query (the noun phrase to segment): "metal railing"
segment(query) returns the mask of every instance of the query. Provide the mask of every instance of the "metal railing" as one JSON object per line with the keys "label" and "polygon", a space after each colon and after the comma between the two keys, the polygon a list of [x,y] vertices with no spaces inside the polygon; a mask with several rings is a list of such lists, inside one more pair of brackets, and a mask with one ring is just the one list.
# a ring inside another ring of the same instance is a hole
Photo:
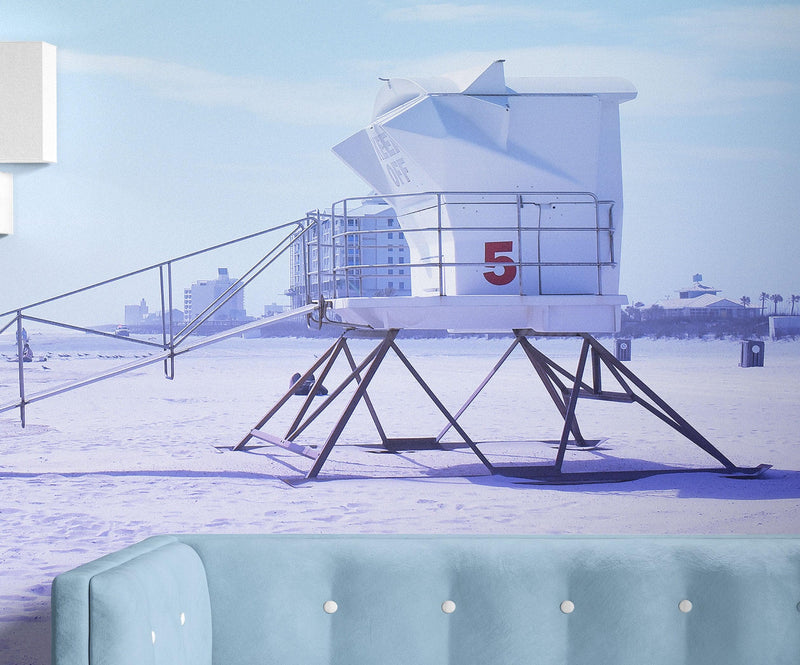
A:
{"label": "metal railing", "polygon": [[[21,424],[25,427],[26,405],[146,366],[160,362],[164,363],[164,374],[167,379],[174,378],[176,356],[245,332],[314,311],[319,305],[306,304],[283,314],[265,319],[257,319],[190,342],[188,337],[193,334],[229,301],[275,262],[298,238],[302,239],[313,228],[305,217],[183,255],[11,310],[0,313],[0,322],[6,317],[12,317],[4,324],[0,324],[0,334],[12,328],[16,329],[19,399],[7,404],[0,404],[0,413],[19,408]],[[24,367],[24,339],[23,326],[27,321],[114,339],[124,343],[143,345],[159,350],[150,356],[65,385],[31,394],[26,391]],[[142,275],[148,273],[157,273],[160,297],[161,341],[125,337],[93,328],[37,316],[33,311],[46,305]],[[288,230],[273,247],[194,318],[186,323],[173,321],[173,266],[192,258],[287,229]]]}
{"label": "metal railing", "polygon": [[[19,398],[9,404],[0,404],[0,413],[17,408],[24,427],[26,405],[154,363],[163,362],[165,378],[174,378],[176,356],[245,332],[319,309],[320,322],[324,317],[324,301],[340,297],[375,296],[368,286],[385,282],[390,270],[402,270],[410,285],[414,268],[437,271],[437,294],[448,295],[445,276],[449,269],[484,267],[489,271],[513,266],[521,295],[527,295],[523,275],[529,270],[538,270],[537,293],[543,294],[542,270],[555,267],[589,267],[597,271],[597,282],[592,292],[602,296],[601,269],[615,265],[613,201],[601,201],[592,193],[562,192],[427,192],[409,195],[352,197],[334,203],[329,213],[309,212],[305,217],[183,255],[15,309],[0,313],[0,335],[11,328],[16,328]],[[153,355],[82,380],[32,394],[26,391],[23,351],[23,326],[25,322],[54,326],[158,349]],[[147,273],[157,273],[160,298],[161,342],[125,336],[36,315],[37,308]],[[179,326],[173,319],[173,266],[191,258],[279,231],[286,231],[277,243],[192,320]],[[255,320],[194,341],[188,341],[214,314],[289,250],[293,309],[281,316]],[[513,256],[502,256],[498,260],[466,261],[449,259],[451,235],[489,231],[514,233],[517,241]],[[413,262],[391,263],[377,260],[365,261],[367,247],[375,251],[389,248],[388,234],[396,232],[407,237],[422,233],[434,238],[432,254]],[[554,232],[570,234],[594,234],[596,248],[593,260],[572,261],[548,259],[542,252],[542,237]],[[514,224],[475,226],[449,223],[448,206],[473,206],[490,205],[513,209]],[[591,206],[594,222],[588,226],[549,225],[543,222],[544,207],[557,204],[561,206]],[[405,217],[426,212],[436,223],[415,228],[400,221]],[[357,208],[367,203],[384,204],[388,214],[359,215]],[[364,219],[397,221],[397,226],[365,229],[357,225]],[[536,206],[535,220],[522,211],[528,206]],[[536,260],[525,259],[531,244],[535,246]],[[4,317],[12,317],[3,325]]]}
{"label": "metal railing", "polygon": [[[315,227],[295,249],[300,274],[294,277],[294,284],[302,283],[302,294],[313,299],[377,295],[370,286],[400,275],[388,271],[402,270],[404,281],[411,282],[411,271],[416,268],[435,270],[438,279],[435,291],[440,295],[448,295],[447,270],[484,267],[488,270],[513,268],[519,295],[548,295],[542,273],[553,268],[592,268],[596,275],[593,286],[580,294],[603,295],[602,269],[617,266],[614,244],[614,201],[601,200],[589,192],[427,192],[418,194],[386,196],[351,197],[334,203],[329,213],[312,212],[308,214],[307,223]],[[494,260],[454,260],[452,247],[458,236],[477,233],[512,233],[516,240],[513,255]],[[367,259],[369,255],[396,246],[387,242],[390,233],[401,232],[411,245],[417,237],[427,234],[428,246],[433,248],[430,255],[413,262],[408,258],[401,263]],[[515,222],[510,224],[470,225],[449,223],[449,210],[459,206],[497,206],[508,209]],[[591,233],[592,257],[578,260],[549,256],[541,241],[549,234],[581,240],[587,246],[586,235]],[[581,207],[591,215],[593,224],[574,226],[549,223],[543,212],[548,206]],[[422,227],[402,223],[403,219],[422,213],[434,222]],[[359,211],[365,203],[385,204],[386,214],[365,214]],[[523,214],[524,208],[535,206],[536,215]],[[382,225],[376,222],[397,220],[397,226]],[[529,271],[535,271],[534,279],[528,280]]]}

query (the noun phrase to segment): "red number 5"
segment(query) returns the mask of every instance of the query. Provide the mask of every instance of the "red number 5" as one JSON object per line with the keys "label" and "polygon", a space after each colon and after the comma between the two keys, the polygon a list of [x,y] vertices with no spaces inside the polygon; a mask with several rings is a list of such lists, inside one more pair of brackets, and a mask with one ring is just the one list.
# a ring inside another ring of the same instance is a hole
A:
{"label": "red number 5", "polygon": [[[512,241],[485,242],[485,261],[488,263],[513,263],[513,259],[510,256],[502,255],[502,253],[510,253],[514,250]],[[486,280],[490,283],[497,286],[509,284],[515,279],[518,270],[514,264],[509,266],[502,266],[502,271],[499,275],[495,271],[498,266],[494,269],[483,273]]]}

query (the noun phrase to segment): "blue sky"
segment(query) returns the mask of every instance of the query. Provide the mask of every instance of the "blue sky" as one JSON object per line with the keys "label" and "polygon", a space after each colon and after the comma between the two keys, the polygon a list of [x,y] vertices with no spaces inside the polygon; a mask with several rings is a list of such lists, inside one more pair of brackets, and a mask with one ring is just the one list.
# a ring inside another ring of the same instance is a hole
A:
{"label": "blue sky", "polygon": [[[621,291],[647,303],[672,294],[698,272],[731,299],[768,293],[800,294],[800,132],[800,5],[738,2],[576,2],[567,10],[552,2],[420,3],[397,1],[272,3],[261,0],[227,3],[0,0],[0,41],[47,41],[59,47],[59,162],[50,166],[0,166],[15,177],[15,235],[0,238],[0,269],[5,287],[0,295],[0,311],[285,221],[347,196],[365,194],[366,186],[332,155],[330,148],[368,123],[380,76],[436,75],[505,59],[507,75],[607,75],[628,78],[639,90],[638,98],[621,106],[625,207]],[[245,298],[251,315],[278,297],[286,285],[282,269],[271,274],[269,285]],[[106,302],[85,315],[105,321],[123,316]],[[123,298],[138,302],[134,288]]]}

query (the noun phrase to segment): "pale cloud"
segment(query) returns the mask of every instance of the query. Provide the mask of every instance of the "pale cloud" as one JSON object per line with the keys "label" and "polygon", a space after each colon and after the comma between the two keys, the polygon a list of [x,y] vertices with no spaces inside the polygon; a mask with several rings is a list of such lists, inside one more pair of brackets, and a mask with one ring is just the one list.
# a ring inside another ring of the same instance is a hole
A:
{"label": "pale cloud", "polygon": [[[594,45],[574,44],[508,49],[451,51],[428,57],[400,60],[340,60],[340,76],[313,81],[223,74],[181,64],[131,56],[93,55],[64,50],[60,52],[61,67],[67,71],[100,73],[124,78],[162,97],[210,107],[224,107],[251,112],[274,122],[313,126],[360,126],[367,123],[380,76],[428,77],[471,68],[479,69],[498,59],[505,59],[508,76],[617,76],[629,79],[640,90],[638,99],[622,106],[625,115],[648,117],[687,117],[736,115],[759,104],[786,103],[787,98],[800,92],[800,82],[792,67],[762,67],[759,75],[747,66],[752,55],[745,47],[763,46],[760,55],[776,47],[799,48],[800,6],[774,5],[677,12],[627,26],[629,34],[649,34],[646,45]],[[504,5],[439,3],[396,8],[385,15],[397,21],[500,20],[509,19],[595,21],[592,12],[549,11],[517,4]]]}
{"label": "pale cloud", "polygon": [[400,22],[449,23],[463,22],[512,21],[522,20],[539,23],[566,23],[583,27],[597,26],[600,20],[596,11],[573,11],[557,10],[514,4],[509,5],[497,4],[471,4],[463,5],[452,3],[436,3],[434,4],[423,4],[391,9],[384,16],[387,20]]}
{"label": "pale cloud", "polygon": [[699,9],[677,14],[660,17],[654,23],[657,27],[677,33],[699,45],[725,48],[771,50],[777,49],[800,50],[800,5],[781,4],[777,5],[768,4],[710,9]]}
{"label": "pale cloud", "polygon": [[[689,40],[696,46],[748,49],[781,49],[800,50],[800,4],[754,4],[719,8],[701,8],[684,11],[664,12],[652,18],[636,19],[624,19],[625,30],[631,35],[658,33],[664,36]],[[524,21],[540,25],[565,24],[578,28],[594,28],[605,27],[610,30],[619,29],[611,12],[553,9],[520,4],[481,4],[433,3],[412,5],[388,10],[384,15],[385,20],[400,22],[437,23],[517,22]]]}
{"label": "pale cloud", "polygon": [[352,122],[353,118],[363,117],[367,120],[372,97],[354,89],[345,89],[341,83],[328,80],[316,81],[289,81],[256,76],[237,76],[218,73],[177,63],[160,61],[141,57],[87,54],[64,49],[59,52],[59,64],[62,70],[68,72],[101,74],[126,79],[163,98],[211,107],[226,107],[254,113],[274,122],[313,125],[333,125]]}

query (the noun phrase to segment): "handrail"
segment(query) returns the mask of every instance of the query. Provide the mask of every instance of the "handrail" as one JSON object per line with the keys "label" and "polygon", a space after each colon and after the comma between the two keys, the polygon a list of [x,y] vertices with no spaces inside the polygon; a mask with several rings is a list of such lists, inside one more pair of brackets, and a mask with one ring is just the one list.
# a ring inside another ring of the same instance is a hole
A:
{"label": "handrail", "polygon": [[[185,343],[190,334],[194,332],[225,304],[285,253],[296,239],[302,238],[314,228],[308,221],[308,216],[179,256],[1,313],[0,317],[12,315],[12,319],[0,328],[0,334],[16,324],[19,400],[0,406],[0,413],[16,408],[20,410],[21,425],[25,426],[27,404],[60,394],[155,363],[163,361],[165,378],[174,379],[174,360],[176,356],[254,329],[265,327],[292,317],[309,315],[321,306],[309,304],[266,319],[259,319],[225,330],[194,343]],[[114,339],[123,343],[132,343],[159,348],[159,352],[145,359],[126,364],[87,378],[71,382],[53,389],[37,393],[26,393],[23,351],[23,324],[25,320]],[[162,338],[161,343],[129,337],[122,337],[89,327],[48,319],[28,313],[32,309],[139,275],[157,269],[160,287]],[[285,229],[291,229],[241,277],[236,280],[192,321],[176,333],[172,316],[172,267],[175,263]]]}
{"label": "handrail", "polygon": [[[397,195],[351,197],[335,202],[329,212],[315,214],[312,222],[319,228],[309,241],[315,248],[315,262],[305,262],[305,295],[328,298],[371,295],[364,291],[370,279],[388,277],[386,270],[399,266],[409,269],[407,281],[411,282],[411,269],[435,269],[439,295],[447,295],[445,273],[448,269],[473,266],[515,267],[519,296],[530,292],[531,285],[537,295],[547,294],[542,271],[554,267],[590,267],[596,269],[596,283],[580,293],[603,295],[603,270],[617,265],[614,247],[614,201],[601,199],[592,192],[572,191],[426,191]],[[455,256],[449,256],[451,239],[464,231],[471,233],[482,231],[503,231],[516,234],[516,248],[510,262],[503,256],[503,262],[454,260]],[[377,220],[395,218],[407,240],[428,233],[431,237],[422,243],[431,249],[430,256],[417,256],[413,263],[408,255],[399,265],[365,257],[365,253],[393,246],[380,240],[398,228],[362,228],[361,220]],[[515,222],[498,225],[464,225],[451,218],[448,225],[443,220],[445,209],[457,205],[515,207]],[[565,234],[594,234],[594,240],[581,236],[595,247],[580,260],[566,260],[557,254],[543,255],[542,242],[546,235]],[[550,204],[561,206],[590,206],[593,221],[583,225],[558,226],[544,224],[542,212]],[[424,212],[428,217],[418,221],[424,225],[411,227],[402,223],[402,218]],[[387,212],[363,213],[356,204],[386,206]],[[525,206],[535,206],[540,212],[532,218],[522,213]],[[531,270],[538,271],[538,278],[532,273],[523,282],[523,274]],[[351,227],[351,220],[358,220],[355,227]],[[351,247],[351,238],[358,239]],[[322,266],[328,260],[331,267]]]}
{"label": "handrail", "polygon": [[0,317],[14,314],[18,311],[40,306],[61,299],[103,286],[124,279],[135,276],[154,269],[191,258],[206,253],[261,236],[291,226],[301,226],[306,217],[272,227],[208,247],[142,268],[132,271],[83,287],[65,293],[4,312],[0,313]]}
{"label": "handrail", "polygon": [[[290,249],[302,272],[291,286],[303,291],[294,302],[295,308],[279,319],[312,313],[316,309],[320,309],[320,322],[324,317],[324,301],[344,295],[363,295],[365,280],[383,274],[372,271],[400,266],[409,270],[419,268],[436,269],[438,273],[438,294],[446,295],[445,271],[451,268],[483,266],[516,266],[520,295],[524,295],[522,269],[538,269],[540,293],[542,268],[557,266],[591,266],[597,268],[597,295],[602,293],[601,268],[616,265],[614,246],[614,201],[601,200],[591,192],[486,191],[428,191],[415,193],[380,196],[375,195],[345,198],[333,203],[330,212],[310,212],[304,217],[160,262],[1,313],[0,317],[12,316],[11,320],[0,327],[0,334],[16,324],[19,371],[19,400],[10,405],[0,407],[0,412],[19,407],[21,420],[24,427],[26,404],[163,360],[165,378],[174,379],[174,362],[176,356],[246,331],[275,323],[276,318],[255,321],[217,333],[198,342],[187,343],[189,336],[210,320],[218,310]],[[22,321],[31,321],[158,348],[159,352],[154,356],[54,390],[26,395],[23,367]],[[52,320],[28,313],[35,308],[154,270],[158,271],[161,302],[161,343],[120,336],[83,326]],[[173,265],[184,260],[286,229],[287,233],[248,270],[191,321],[176,331],[172,317]],[[510,262],[445,260],[447,236],[463,231],[515,231],[518,247]],[[371,236],[378,238],[395,230],[406,234],[435,233],[431,256],[396,264],[362,261],[363,254],[350,256],[350,239],[354,237],[353,250],[361,248],[360,238]],[[419,228],[373,229],[350,228],[349,221],[354,202],[387,204],[396,213],[390,216],[396,219],[415,213],[435,211],[436,222]],[[516,223],[502,226],[445,226],[442,213],[447,206],[460,204],[516,206]],[[596,252],[592,261],[543,260],[541,249],[542,233],[596,233]],[[556,202],[560,205],[590,205],[594,207],[594,226],[542,226],[542,206]],[[522,251],[525,234],[536,239],[536,261]],[[523,207],[535,205],[539,211],[535,222],[523,222]],[[607,225],[601,225],[601,207],[607,207]],[[394,208],[397,201],[416,204]],[[608,249],[601,248],[601,237],[608,240]],[[330,234],[323,233],[325,222],[330,223]],[[343,230],[336,230],[337,220],[343,220]],[[330,266],[325,266],[326,250],[330,261]]]}

